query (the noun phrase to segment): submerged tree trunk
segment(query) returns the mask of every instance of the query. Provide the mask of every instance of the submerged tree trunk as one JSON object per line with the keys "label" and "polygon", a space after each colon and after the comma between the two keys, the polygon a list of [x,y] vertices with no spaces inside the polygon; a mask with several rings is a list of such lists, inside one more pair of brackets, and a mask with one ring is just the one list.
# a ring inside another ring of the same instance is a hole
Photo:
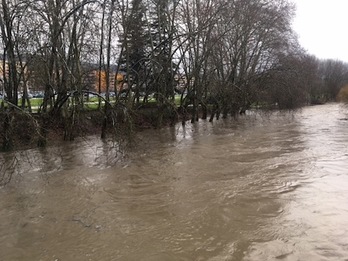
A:
{"label": "submerged tree trunk", "polygon": [[3,125],[3,137],[2,150],[5,151],[11,151],[13,148],[13,130],[12,126],[13,120],[13,110],[12,108],[6,112],[5,111],[5,115]]}
{"label": "submerged tree trunk", "polygon": [[201,119],[206,120],[208,115],[208,108],[206,104],[201,103],[202,111],[202,115]]}
{"label": "submerged tree trunk", "polygon": [[38,144],[37,142],[38,147],[45,147],[47,144],[47,137],[49,125],[49,115],[48,117],[47,113],[45,113],[41,115],[41,122],[39,131],[39,135]]}

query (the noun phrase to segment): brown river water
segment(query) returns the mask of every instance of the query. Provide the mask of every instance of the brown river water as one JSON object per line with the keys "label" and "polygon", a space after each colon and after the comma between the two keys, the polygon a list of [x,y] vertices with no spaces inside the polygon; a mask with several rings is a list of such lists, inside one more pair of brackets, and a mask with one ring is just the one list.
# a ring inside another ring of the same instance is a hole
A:
{"label": "brown river water", "polygon": [[194,125],[188,124],[185,129],[180,125],[168,129],[144,131],[138,134],[132,147],[124,150],[115,144],[90,137],[72,144],[65,143],[42,150],[35,149],[0,155],[2,176],[12,175],[11,182],[0,189],[0,260],[87,261],[131,260],[160,261],[185,260],[189,261],[258,260],[348,260],[348,108],[339,104],[328,104],[319,106],[307,107],[293,113],[282,113],[278,112],[263,114],[252,112],[238,119],[221,120],[213,123],[202,121]]}

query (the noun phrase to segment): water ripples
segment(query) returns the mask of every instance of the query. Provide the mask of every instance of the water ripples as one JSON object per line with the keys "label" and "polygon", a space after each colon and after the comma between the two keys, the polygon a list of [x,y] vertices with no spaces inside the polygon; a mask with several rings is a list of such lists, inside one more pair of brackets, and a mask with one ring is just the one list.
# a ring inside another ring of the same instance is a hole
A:
{"label": "water ripples", "polygon": [[309,107],[292,114],[282,113],[257,114],[251,113],[241,118],[210,123],[204,122],[157,131],[144,131],[136,138],[140,145],[124,150],[117,144],[110,142],[102,142],[95,138],[42,150],[33,150],[5,155],[7,169],[12,170],[14,181],[0,189],[0,251],[4,260],[143,260],[211,260],[344,260],[348,254],[348,175],[348,134],[345,108],[334,103],[322,106]]}

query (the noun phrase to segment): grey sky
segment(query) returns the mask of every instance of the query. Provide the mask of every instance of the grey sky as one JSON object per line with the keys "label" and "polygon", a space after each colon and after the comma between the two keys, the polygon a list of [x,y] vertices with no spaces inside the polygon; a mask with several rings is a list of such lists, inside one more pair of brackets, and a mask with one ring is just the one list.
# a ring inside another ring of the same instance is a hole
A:
{"label": "grey sky", "polygon": [[341,60],[348,63],[348,0],[290,0],[297,5],[297,14],[294,20],[293,25],[294,30],[298,33],[301,45],[310,53],[320,58],[327,59],[329,58]]}

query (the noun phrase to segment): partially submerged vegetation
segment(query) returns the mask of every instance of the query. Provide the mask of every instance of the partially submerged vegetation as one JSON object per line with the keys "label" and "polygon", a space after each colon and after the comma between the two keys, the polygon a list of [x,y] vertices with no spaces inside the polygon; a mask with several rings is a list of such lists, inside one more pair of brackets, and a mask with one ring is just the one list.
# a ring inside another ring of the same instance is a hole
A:
{"label": "partially submerged vegetation", "polygon": [[290,109],[312,103],[321,103],[335,99],[341,87],[348,83],[348,66],[340,61],[322,61],[305,53],[299,45],[296,36],[291,28],[291,21],[294,14],[294,5],[285,0],[258,0],[208,1],[134,0],[118,2],[111,0],[89,1],[82,0],[78,1],[5,1],[0,3],[1,44],[4,50],[0,67],[1,78],[0,85],[0,132],[3,150],[10,150],[21,144],[45,146],[49,140],[59,138],[70,140],[87,133],[99,133],[103,139],[107,136],[122,137],[130,134],[136,127],[158,127],[181,120],[194,122],[200,119],[213,120],[241,114],[252,107],[269,107],[281,109]]}

